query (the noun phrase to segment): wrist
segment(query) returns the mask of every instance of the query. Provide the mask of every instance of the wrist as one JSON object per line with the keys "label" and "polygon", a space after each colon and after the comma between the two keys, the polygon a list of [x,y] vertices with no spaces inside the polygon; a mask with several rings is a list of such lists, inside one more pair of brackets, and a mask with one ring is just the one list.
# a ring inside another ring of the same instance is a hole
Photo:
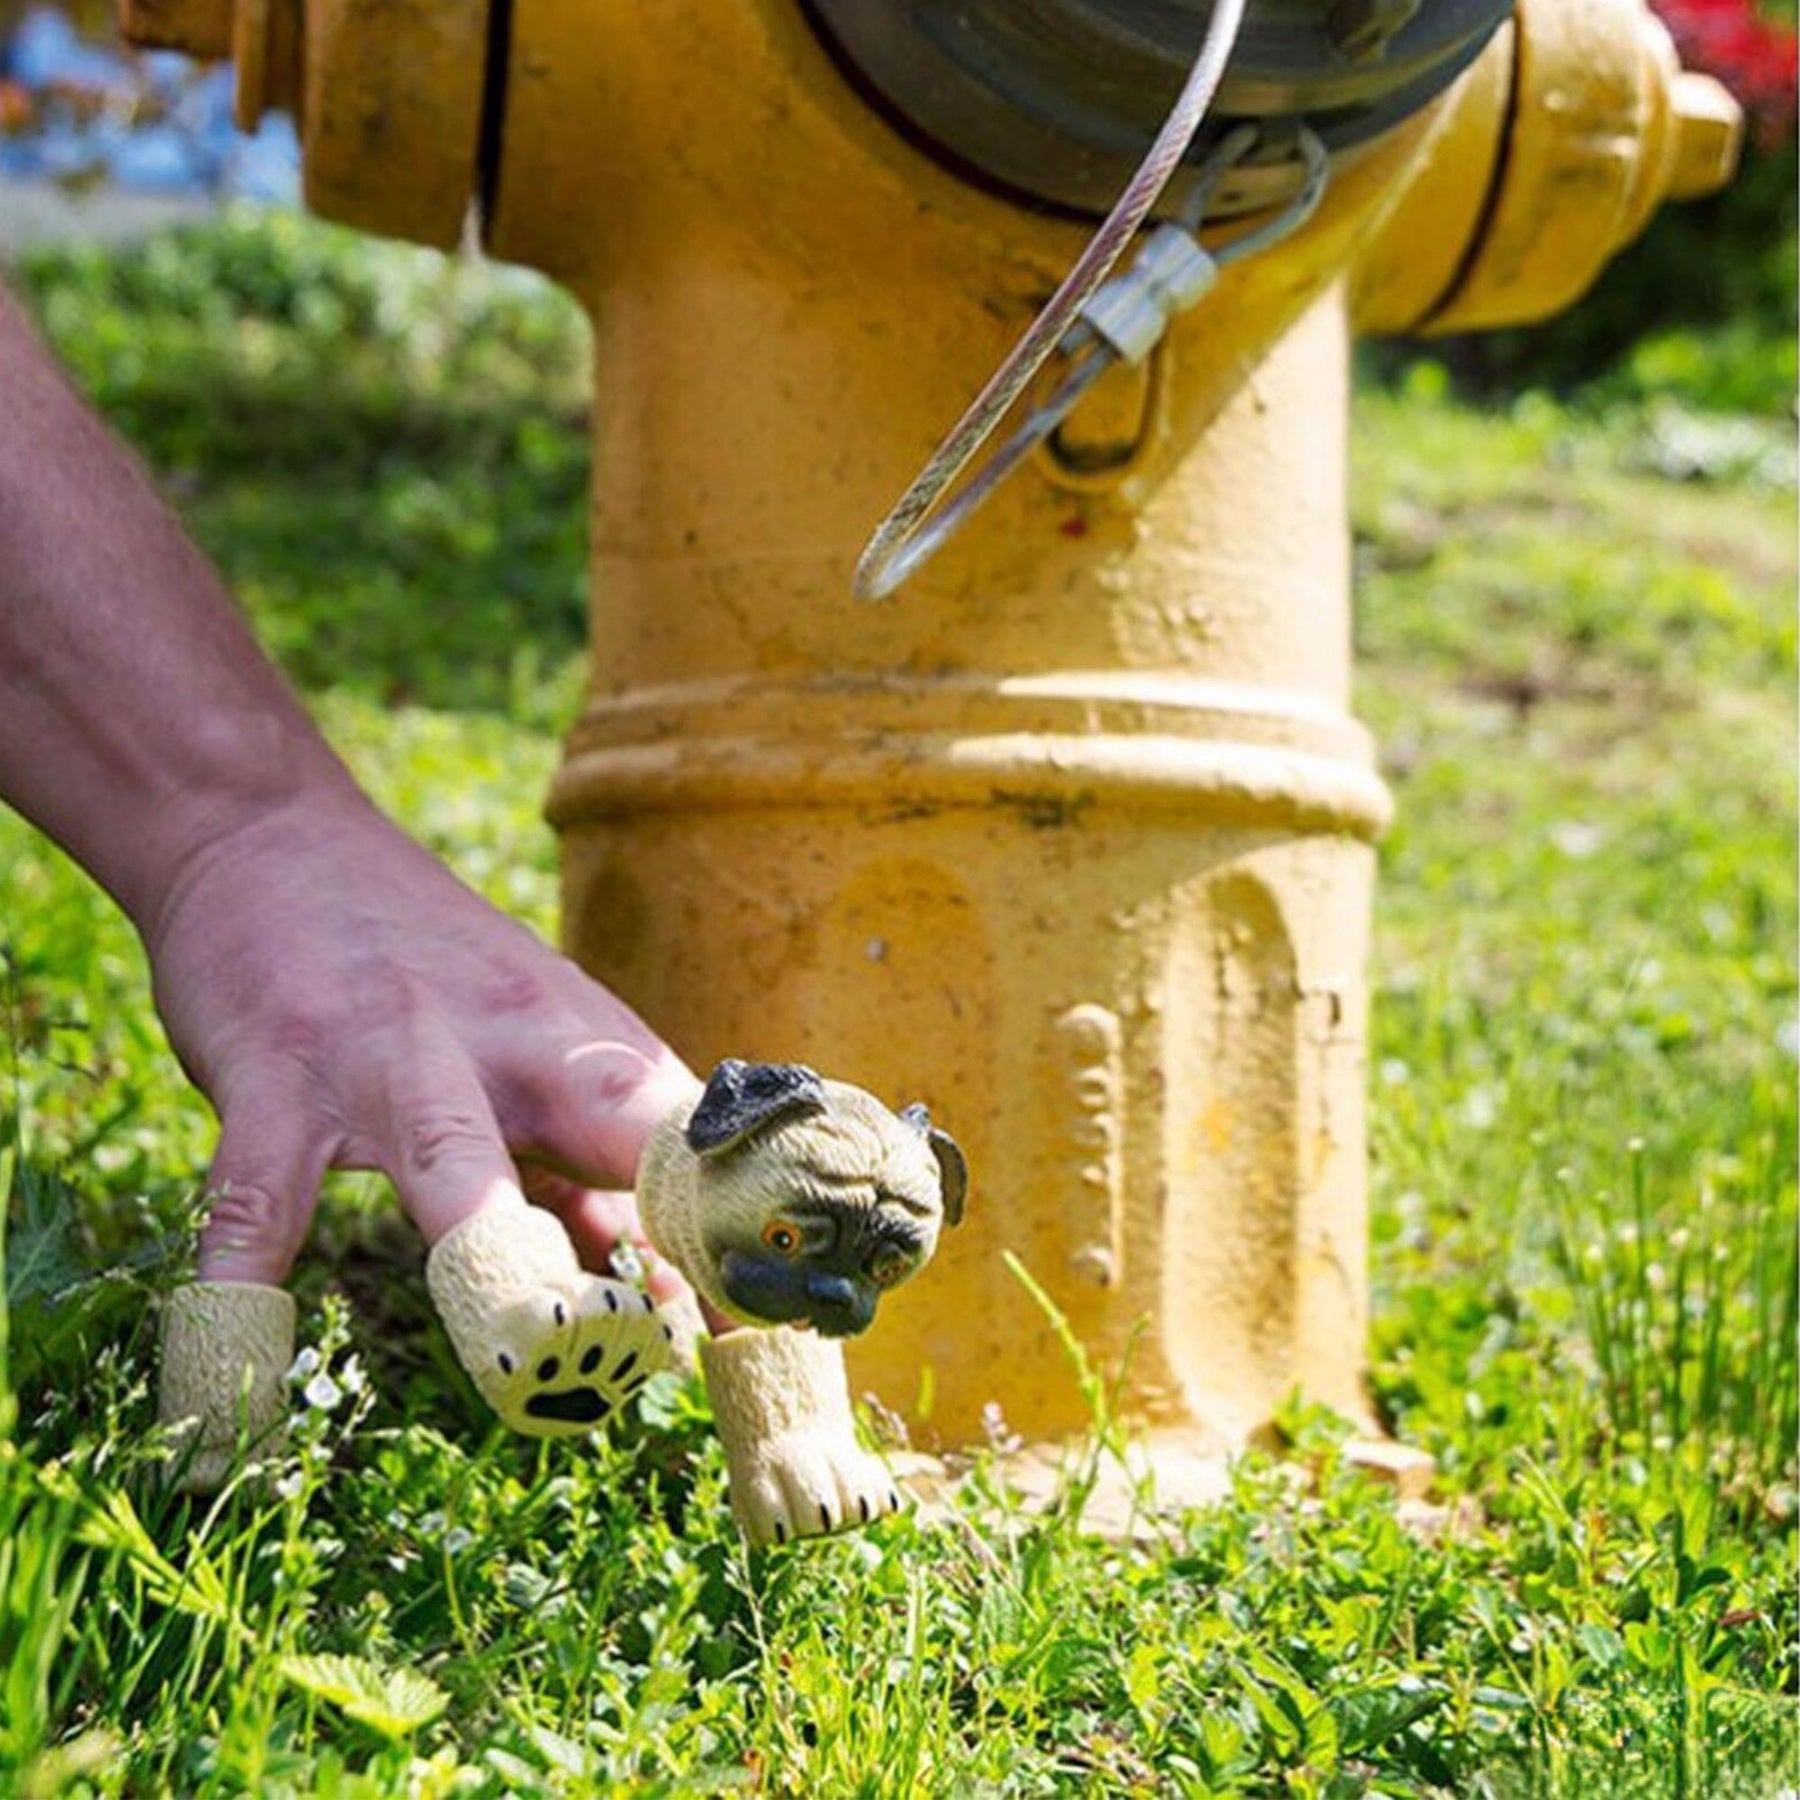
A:
{"label": "wrist", "polygon": [[[169,817],[145,835],[122,834],[119,879],[106,883],[135,925],[153,960],[171,923],[198,890],[219,885],[210,878],[227,870],[253,883],[258,867],[291,874],[309,852],[369,831],[394,832],[325,744],[293,746],[284,761],[279,731],[263,737],[248,733],[241,742],[245,756],[197,777],[169,807]],[[235,879],[226,885],[240,892],[245,882]]]}
{"label": "wrist", "polygon": [[120,903],[146,942],[154,942],[161,922],[201,869],[251,843],[283,820],[315,831],[328,821],[340,827],[374,811],[342,764],[305,719],[280,716],[280,712],[232,717],[217,714],[187,724],[177,751],[157,768],[159,793],[105,833],[89,864]]}

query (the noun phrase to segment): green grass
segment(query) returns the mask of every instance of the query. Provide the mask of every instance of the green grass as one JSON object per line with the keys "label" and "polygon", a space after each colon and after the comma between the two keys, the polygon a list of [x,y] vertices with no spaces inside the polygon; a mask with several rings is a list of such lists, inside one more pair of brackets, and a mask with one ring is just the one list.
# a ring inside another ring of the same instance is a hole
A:
{"label": "green grass", "polygon": [[[273,1487],[200,1504],[162,1494],[153,1473],[151,1297],[179,1278],[211,1126],[162,1047],[132,934],[83,878],[9,816],[0,817],[0,1150],[10,1328],[0,1339],[0,1791],[9,1794],[527,1794],[1515,1796],[1771,1796],[1792,1780],[1796,1751],[1793,488],[1785,437],[1769,426],[1654,407],[1464,409],[1425,373],[1362,398],[1357,426],[1360,708],[1383,742],[1401,816],[1384,849],[1372,1078],[1376,1399],[1396,1428],[1437,1455],[1452,1528],[1421,1536],[1340,1455],[1337,1422],[1295,1405],[1291,1462],[1246,1458],[1228,1500],[1125,1547],[1079,1534],[1080,1468],[1055,1512],[1030,1520],[978,1483],[947,1527],[899,1519],[857,1539],[751,1558],[724,1523],[722,1462],[697,1395],[665,1386],[641,1425],[589,1447],[532,1446],[493,1429],[429,1325],[415,1249],[369,1183],[334,1183],[302,1283],[321,1368]],[[471,881],[544,932],[553,930],[554,848],[536,810],[579,685],[584,444],[579,323],[543,292],[273,220],[121,257],[62,256],[23,277],[64,356],[144,449],[365,781]]]}

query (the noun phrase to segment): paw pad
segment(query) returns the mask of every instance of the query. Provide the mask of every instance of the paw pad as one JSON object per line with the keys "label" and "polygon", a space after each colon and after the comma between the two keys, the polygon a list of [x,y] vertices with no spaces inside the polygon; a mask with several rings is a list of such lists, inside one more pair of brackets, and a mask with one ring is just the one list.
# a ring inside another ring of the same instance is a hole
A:
{"label": "paw pad", "polygon": [[582,1297],[573,1316],[565,1306],[553,1314],[553,1334],[546,1354],[546,1340],[532,1332],[528,1307],[525,1319],[509,1317],[511,1329],[538,1339],[529,1349],[497,1350],[496,1368],[505,1381],[504,1394],[484,1391],[504,1418],[519,1412],[532,1423],[516,1422],[522,1432],[553,1433],[583,1430],[605,1423],[616,1411],[628,1404],[670,1359],[662,1323],[648,1297],[637,1290],[596,1277],[588,1277],[593,1289]]}
{"label": "paw pad", "polygon": [[582,1272],[561,1223],[536,1208],[502,1205],[473,1216],[435,1245],[427,1266],[428,1284],[460,1359],[484,1397],[510,1427],[528,1435],[571,1435],[602,1425],[633,1399],[653,1375],[671,1363],[670,1332],[649,1296],[624,1283]]}

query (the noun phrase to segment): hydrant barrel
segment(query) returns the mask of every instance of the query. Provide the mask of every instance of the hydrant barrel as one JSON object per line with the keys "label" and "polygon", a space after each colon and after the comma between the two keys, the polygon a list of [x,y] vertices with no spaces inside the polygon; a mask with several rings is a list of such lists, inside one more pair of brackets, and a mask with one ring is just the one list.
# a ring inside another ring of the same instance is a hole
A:
{"label": "hydrant barrel", "polygon": [[[1015,1257],[1103,1362],[1129,1365],[1128,1404],[1139,1417],[1220,1445],[1259,1424],[1295,1385],[1355,1413],[1363,1321],[1362,1074],[1372,843],[1389,810],[1366,734],[1350,719],[1343,269],[1391,196],[1425,123],[1377,148],[1337,184],[1304,255],[1244,267],[1154,354],[1132,451],[1106,477],[1047,464],[1024,474],[899,598],[870,607],[847,597],[860,541],[943,426],[1015,338],[1083,235],[967,188],[865,113],[790,7],[660,8],[654,32],[623,22],[579,80],[620,180],[571,280],[595,314],[599,431],[594,540],[595,685],[551,801],[563,837],[568,948],[704,1065],[725,1054],[803,1060],[901,1103],[920,1098],[965,1143],[976,1178],[967,1220],[851,1352],[852,1373],[927,1440],[971,1441],[990,1402],[1033,1438],[1081,1428],[1087,1408],[1054,1328],[1007,1262]],[[511,161],[535,127],[513,114],[493,233],[500,249],[572,255],[541,203],[554,170]]]}
{"label": "hydrant barrel", "polygon": [[[869,622],[842,598],[844,551],[705,555],[745,466],[699,471],[673,543],[635,542],[602,502],[600,650],[607,680],[573,734],[552,807],[563,833],[568,947],[704,1063],[729,1052],[806,1060],[902,1101],[921,1099],[962,1138],[978,1177],[970,1217],[852,1350],[853,1372],[917,1425],[966,1442],[991,1401],[1034,1437],[1079,1428],[1084,1404],[1053,1329],[1004,1260],[1015,1255],[1099,1356],[1120,1362],[1142,1321],[1129,1395],[1140,1413],[1233,1435],[1255,1425],[1297,1383],[1353,1411],[1361,1334],[1363,974],[1375,835],[1388,812],[1366,737],[1342,709],[1349,650],[1341,418],[1320,420],[1318,400],[1345,392],[1343,309],[1329,295],[1284,339],[1134,528],[1042,480],[992,536],[961,547],[954,575]],[[870,656],[870,637],[908,634],[912,652]],[[825,508],[828,468],[794,469]]]}

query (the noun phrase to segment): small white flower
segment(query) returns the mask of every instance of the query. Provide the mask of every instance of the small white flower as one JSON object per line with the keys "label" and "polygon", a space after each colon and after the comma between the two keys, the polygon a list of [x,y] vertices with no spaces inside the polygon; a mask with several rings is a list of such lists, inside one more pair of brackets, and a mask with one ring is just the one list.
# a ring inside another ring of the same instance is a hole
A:
{"label": "small white flower", "polygon": [[1462,1103],[1461,1114],[1464,1124],[1475,1130],[1486,1130],[1491,1128],[1497,1120],[1499,1107],[1493,1088],[1480,1084],[1467,1090]]}
{"label": "small white flower", "polygon": [[279,1497],[288,1500],[296,1499],[302,1490],[303,1482],[300,1470],[293,1470],[277,1479],[274,1485],[274,1490]]}
{"label": "small white flower", "polygon": [[444,1514],[438,1510],[432,1510],[419,1517],[417,1528],[421,1534],[434,1535],[443,1530],[446,1522]]}
{"label": "small white flower", "polygon": [[313,1346],[309,1345],[302,1348],[296,1356],[288,1372],[288,1379],[292,1382],[304,1382],[320,1369],[322,1361],[319,1351]]}
{"label": "small white flower", "polygon": [[1595,854],[1604,845],[1605,833],[1598,827],[1588,822],[1568,821],[1553,826],[1549,833],[1550,841],[1562,854],[1573,859],[1584,859]]}
{"label": "small white flower", "polygon": [[1403,1085],[1411,1078],[1411,1068],[1403,1059],[1391,1057],[1382,1060],[1379,1066],[1380,1079],[1384,1085],[1392,1087]]}
{"label": "small white flower", "polygon": [[307,1382],[303,1392],[307,1405],[328,1413],[335,1408],[343,1398],[342,1389],[329,1372],[321,1370]]}
{"label": "small white flower", "polygon": [[981,1420],[983,1430],[991,1447],[1000,1454],[1011,1454],[1022,1447],[1024,1441],[1010,1430],[998,1400],[990,1400],[982,1407]]}
{"label": "small white flower", "polygon": [[609,1263],[612,1273],[620,1280],[635,1283],[642,1281],[644,1271],[643,1256],[635,1245],[622,1239],[611,1252]]}
{"label": "small white flower", "polygon": [[367,1377],[359,1358],[352,1354],[346,1360],[340,1373],[341,1382],[345,1391],[352,1395],[360,1394],[367,1385]]}
{"label": "small white flower", "polygon": [[458,1555],[474,1541],[474,1533],[463,1527],[457,1526],[449,1529],[444,1535],[443,1544],[445,1551],[452,1556]]}

